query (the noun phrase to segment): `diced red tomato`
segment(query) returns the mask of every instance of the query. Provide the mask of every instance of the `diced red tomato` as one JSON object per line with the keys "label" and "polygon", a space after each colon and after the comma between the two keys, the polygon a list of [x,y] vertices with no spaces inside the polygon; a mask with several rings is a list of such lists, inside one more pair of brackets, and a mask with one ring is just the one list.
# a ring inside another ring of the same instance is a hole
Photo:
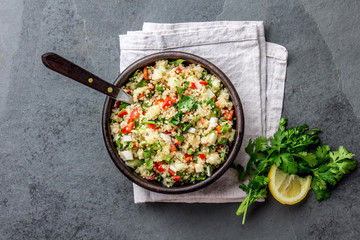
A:
{"label": "diced red tomato", "polygon": [[138,110],[139,109],[135,109],[131,112],[129,121],[132,121],[138,118],[140,114]]}
{"label": "diced red tomato", "polygon": [[114,105],[114,108],[118,108],[120,103],[120,101],[116,101]]}
{"label": "diced red tomato", "polygon": [[205,154],[200,154],[198,157],[201,159],[205,159],[206,158]]}
{"label": "diced red tomato", "polygon": [[185,157],[186,162],[190,162],[193,158],[193,155],[187,154],[186,152]]}
{"label": "diced red tomato", "polygon": [[154,130],[158,129],[160,127],[156,127],[155,124],[148,124],[149,127]]}
{"label": "diced red tomato", "polygon": [[234,112],[234,110],[229,110],[231,111],[227,111],[227,112],[223,114],[223,117],[224,119],[229,121],[232,120]]}
{"label": "diced red tomato", "polygon": [[118,117],[122,117],[128,114],[128,113],[124,108],[118,115]]}
{"label": "diced red tomato", "polygon": [[181,177],[177,175],[173,177],[173,180],[176,181],[181,181]]}
{"label": "diced red tomato", "polygon": [[169,90],[170,88],[167,84],[163,83],[162,84],[162,85],[168,88]]}
{"label": "diced red tomato", "polygon": [[219,108],[220,106],[220,104],[216,102],[215,105],[215,106]]}
{"label": "diced red tomato", "polygon": [[153,169],[157,169],[160,165],[160,163],[158,162],[153,162],[154,166]]}
{"label": "diced red tomato", "polygon": [[192,165],[195,170],[195,164],[193,163]]}
{"label": "diced red tomato", "polygon": [[176,100],[169,97],[166,97],[164,102],[162,108],[165,109],[172,106],[176,101]]}
{"label": "diced red tomato", "polygon": [[144,111],[142,111],[142,115],[145,115],[146,112]]}
{"label": "diced red tomato", "polygon": [[175,71],[177,74],[182,73],[182,71],[180,67],[177,67],[175,70]]}
{"label": "diced red tomato", "polygon": [[165,169],[161,164],[157,169],[159,172],[163,172]]}
{"label": "diced red tomato", "polygon": [[138,146],[137,142],[134,142],[133,147],[136,147],[134,148],[138,147]]}
{"label": "diced red tomato", "polygon": [[132,90],[130,89],[125,89],[125,92],[129,94],[131,94]]}
{"label": "diced red tomato", "polygon": [[171,175],[175,176],[175,172],[173,171],[169,168],[168,170]]}
{"label": "diced red tomato", "polygon": [[140,99],[144,97],[145,95],[145,93],[141,93],[138,97],[138,99]]}
{"label": "diced red tomato", "polygon": [[155,99],[155,105],[157,105],[164,102],[164,100],[162,99]]}
{"label": "diced red tomato", "polygon": [[206,81],[199,81],[199,83],[203,85],[207,85],[209,83]]}
{"label": "diced red tomato", "polygon": [[221,135],[221,126],[217,126],[216,129],[219,135],[220,133]]}
{"label": "diced red tomato", "polygon": [[147,68],[146,66],[143,70],[144,79],[147,80],[148,80],[148,73]]}
{"label": "diced red tomato", "polygon": [[202,117],[200,120],[200,123],[203,125],[205,121]]}
{"label": "diced red tomato", "polygon": [[190,83],[190,88],[195,89],[197,88],[196,84],[193,82]]}
{"label": "diced red tomato", "polygon": [[171,144],[170,151],[171,152],[177,151],[177,148],[175,144],[173,144],[172,146]]}
{"label": "diced red tomato", "polygon": [[177,145],[181,145],[181,142],[177,139],[175,139],[175,144]]}
{"label": "diced red tomato", "polygon": [[127,125],[122,131],[123,134],[129,133],[134,129],[135,123],[133,122],[129,122]]}

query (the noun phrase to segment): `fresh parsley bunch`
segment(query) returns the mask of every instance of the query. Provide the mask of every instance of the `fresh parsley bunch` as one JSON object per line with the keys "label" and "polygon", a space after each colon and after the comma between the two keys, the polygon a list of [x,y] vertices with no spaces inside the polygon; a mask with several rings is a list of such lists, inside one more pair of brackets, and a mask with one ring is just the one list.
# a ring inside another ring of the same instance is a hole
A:
{"label": "fresh parsley bunch", "polygon": [[258,199],[267,197],[267,192],[269,180],[268,174],[273,163],[279,168],[286,173],[302,176],[313,175],[312,180],[311,187],[315,193],[316,199],[320,201],[329,198],[331,187],[337,184],[342,178],[346,174],[355,169],[356,165],[355,161],[353,160],[354,154],[348,152],[342,145],[338,151],[330,151],[329,145],[319,146],[319,129],[314,129],[309,132],[306,124],[295,128],[291,127],[287,128],[287,120],[282,118],[279,125],[279,129],[269,141],[264,137],[259,137],[254,140],[250,140],[248,145],[244,150],[249,154],[250,158],[245,171],[240,165],[232,167],[239,172],[239,180],[241,181],[248,177],[248,183],[239,186],[246,192],[247,196],[237,210],[236,214],[239,215],[243,214],[243,224],[244,224],[248,207]]}

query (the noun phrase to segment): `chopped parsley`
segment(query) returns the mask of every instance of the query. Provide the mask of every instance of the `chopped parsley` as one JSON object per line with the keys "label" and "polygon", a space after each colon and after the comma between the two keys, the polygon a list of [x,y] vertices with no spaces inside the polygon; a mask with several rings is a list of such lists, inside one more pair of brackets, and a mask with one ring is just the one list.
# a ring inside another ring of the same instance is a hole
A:
{"label": "chopped parsley", "polygon": [[181,133],[180,135],[176,135],[176,137],[178,140],[178,141],[182,143],[184,141],[184,137]]}
{"label": "chopped parsley", "polygon": [[220,132],[223,134],[224,134],[228,131],[229,127],[229,126],[230,125],[226,124],[223,126],[222,127]]}
{"label": "chopped parsley", "polygon": [[189,111],[196,108],[196,101],[194,101],[194,96],[183,96],[183,97],[178,103],[178,108],[181,109],[187,110]]}
{"label": "chopped parsley", "polygon": [[134,81],[136,77],[140,71],[138,68],[132,75],[129,79],[130,82]]}
{"label": "chopped parsley", "polygon": [[182,59],[177,59],[177,60],[169,62],[169,64],[174,66],[177,67],[186,60]]}
{"label": "chopped parsley", "polygon": [[146,160],[145,161],[146,166],[147,164],[147,169],[150,170],[152,170],[154,166],[153,159],[148,159]]}
{"label": "chopped parsley", "polygon": [[144,79],[142,80],[137,84],[135,88],[138,88],[146,86],[148,84],[146,80]]}
{"label": "chopped parsley", "polygon": [[184,90],[187,89],[190,83],[187,81],[185,81],[183,85],[183,88]]}

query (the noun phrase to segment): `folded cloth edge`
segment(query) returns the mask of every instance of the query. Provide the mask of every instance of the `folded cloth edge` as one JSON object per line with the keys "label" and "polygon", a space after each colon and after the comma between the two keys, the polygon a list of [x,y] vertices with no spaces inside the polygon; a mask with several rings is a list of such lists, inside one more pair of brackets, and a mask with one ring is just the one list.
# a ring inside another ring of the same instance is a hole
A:
{"label": "folded cloth edge", "polygon": [[[144,36],[140,41],[132,36],[124,35],[119,35],[121,50],[153,50],[160,49],[162,50],[174,48],[179,48],[189,46],[196,46],[193,42],[194,37],[203,33],[204,32],[208,32],[214,36],[211,40],[207,39],[197,38],[200,40],[197,45],[208,45],[227,42],[249,40],[258,40],[258,34],[257,29],[250,25],[248,26],[244,26],[238,29],[222,29],[218,31],[217,29],[214,30],[208,29],[201,31],[192,32],[186,33],[177,33],[165,35],[160,35]],[[180,45],[179,42],[172,42],[171,39],[175,39],[173,38],[179,36],[182,40]],[[222,36],[229,33],[230,37],[225,40]],[[149,45],[143,44],[146,43],[147,39],[149,40]],[[154,47],[153,41],[157,40],[156,41],[156,46]]]}

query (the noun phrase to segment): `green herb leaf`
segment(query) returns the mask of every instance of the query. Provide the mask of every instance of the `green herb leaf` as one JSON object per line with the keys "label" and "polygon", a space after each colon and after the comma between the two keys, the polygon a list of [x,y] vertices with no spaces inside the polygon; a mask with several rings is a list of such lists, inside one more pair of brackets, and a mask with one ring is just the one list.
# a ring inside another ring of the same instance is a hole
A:
{"label": "green herb leaf", "polygon": [[168,88],[167,87],[163,85],[157,85],[155,89],[157,91],[163,92],[164,91]]}
{"label": "green herb leaf", "polygon": [[229,139],[223,138],[222,137],[218,143],[222,145],[225,144],[227,144],[228,140]]}
{"label": "green herb leaf", "polygon": [[278,156],[281,158],[282,163],[280,167],[285,173],[292,174],[296,174],[298,170],[298,165],[293,158],[291,154],[287,153],[282,153],[282,154]]}
{"label": "green herb leaf", "polygon": [[239,182],[243,181],[245,178],[247,176],[245,171],[243,167],[239,164],[235,165],[233,162],[230,167],[230,168],[235,169],[238,173],[238,178]]}
{"label": "green herb leaf", "polygon": [[182,109],[190,111],[191,110],[196,106],[196,102],[194,100],[194,96],[183,96],[183,97],[178,103],[179,110],[180,109]]}
{"label": "green herb leaf", "polygon": [[306,152],[301,152],[297,154],[293,154],[293,156],[299,157],[305,160],[310,167],[313,167],[317,165],[317,158],[315,154]]}
{"label": "green herb leaf", "polygon": [[180,135],[176,135],[176,138],[182,143],[184,141],[184,137],[181,133]]}
{"label": "green herb leaf", "polygon": [[207,71],[205,69],[202,73],[201,79],[204,79],[207,74]]}
{"label": "green herb leaf", "polygon": [[144,150],[143,155],[144,158],[147,159],[151,157],[152,151],[150,150]]}
{"label": "green herb leaf", "polygon": [[183,85],[183,88],[184,90],[187,89],[190,83],[187,81],[185,81]]}
{"label": "green herb leaf", "polygon": [[187,131],[191,126],[192,128],[193,123],[191,121],[190,123],[184,124],[183,123],[183,128],[182,126],[181,131],[184,131],[182,132]]}
{"label": "green herb leaf", "polygon": [[224,134],[228,131],[229,127],[229,126],[230,125],[226,124],[224,125],[223,125],[220,132],[223,134]]}
{"label": "green herb leaf", "polygon": [[208,81],[207,80],[208,84],[207,86],[212,87],[212,79],[210,77]]}
{"label": "green herb leaf", "polygon": [[119,107],[119,111],[123,110],[124,109],[131,104],[126,103],[122,103]]}
{"label": "green herb leaf", "polygon": [[202,117],[198,117],[196,118],[195,118],[193,122],[195,123],[199,121],[201,118]]}
{"label": "green herb leaf", "polygon": [[175,66],[176,67],[180,65],[182,63],[186,61],[183,59],[177,59],[177,60],[169,62],[169,64]]}
{"label": "green herb leaf", "polygon": [[116,142],[117,147],[121,149],[122,149],[121,139],[119,138]]}
{"label": "green herb leaf", "polygon": [[152,170],[154,166],[153,159],[148,159],[146,160],[145,161],[146,166],[147,164],[147,169],[150,170]]}
{"label": "green herb leaf", "polygon": [[216,145],[210,145],[212,146],[208,146],[207,148],[209,151],[213,151],[211,150],[215,149]]}
{"label": "green herb leaf", "polygon": [[183,124],[179,121],[175,120],[171,120],[168,122],[175,126],[176,126]]}
{"label": "green herb leaf", "polygon": [[168,163],[170,163],[171,159],[171,157],[168,157],[164,160]]}
{"label": "green herb leaf", "polygon": [[182,98],[183,90],[183,89],[177,86],[176,87],[176,88],[180,98]]}
{"label": "green herb leaf", "polygon": [[148,83],[147,82],[144,78],[143,80],[142,80],[137,84],[135,88],[137,89],[138,88],[142,87],[147,86]]}
{"label": "green herb leaf", "polygon": [[143,124],[156,124],[156,122],[154,121],[144,119],[140,122]]}
{"label": "green herb leaf", "polygon": [[129,79],[129,81],[134,81],[136,76],[137,76],[140,71],[138,68],[132,75]]}

